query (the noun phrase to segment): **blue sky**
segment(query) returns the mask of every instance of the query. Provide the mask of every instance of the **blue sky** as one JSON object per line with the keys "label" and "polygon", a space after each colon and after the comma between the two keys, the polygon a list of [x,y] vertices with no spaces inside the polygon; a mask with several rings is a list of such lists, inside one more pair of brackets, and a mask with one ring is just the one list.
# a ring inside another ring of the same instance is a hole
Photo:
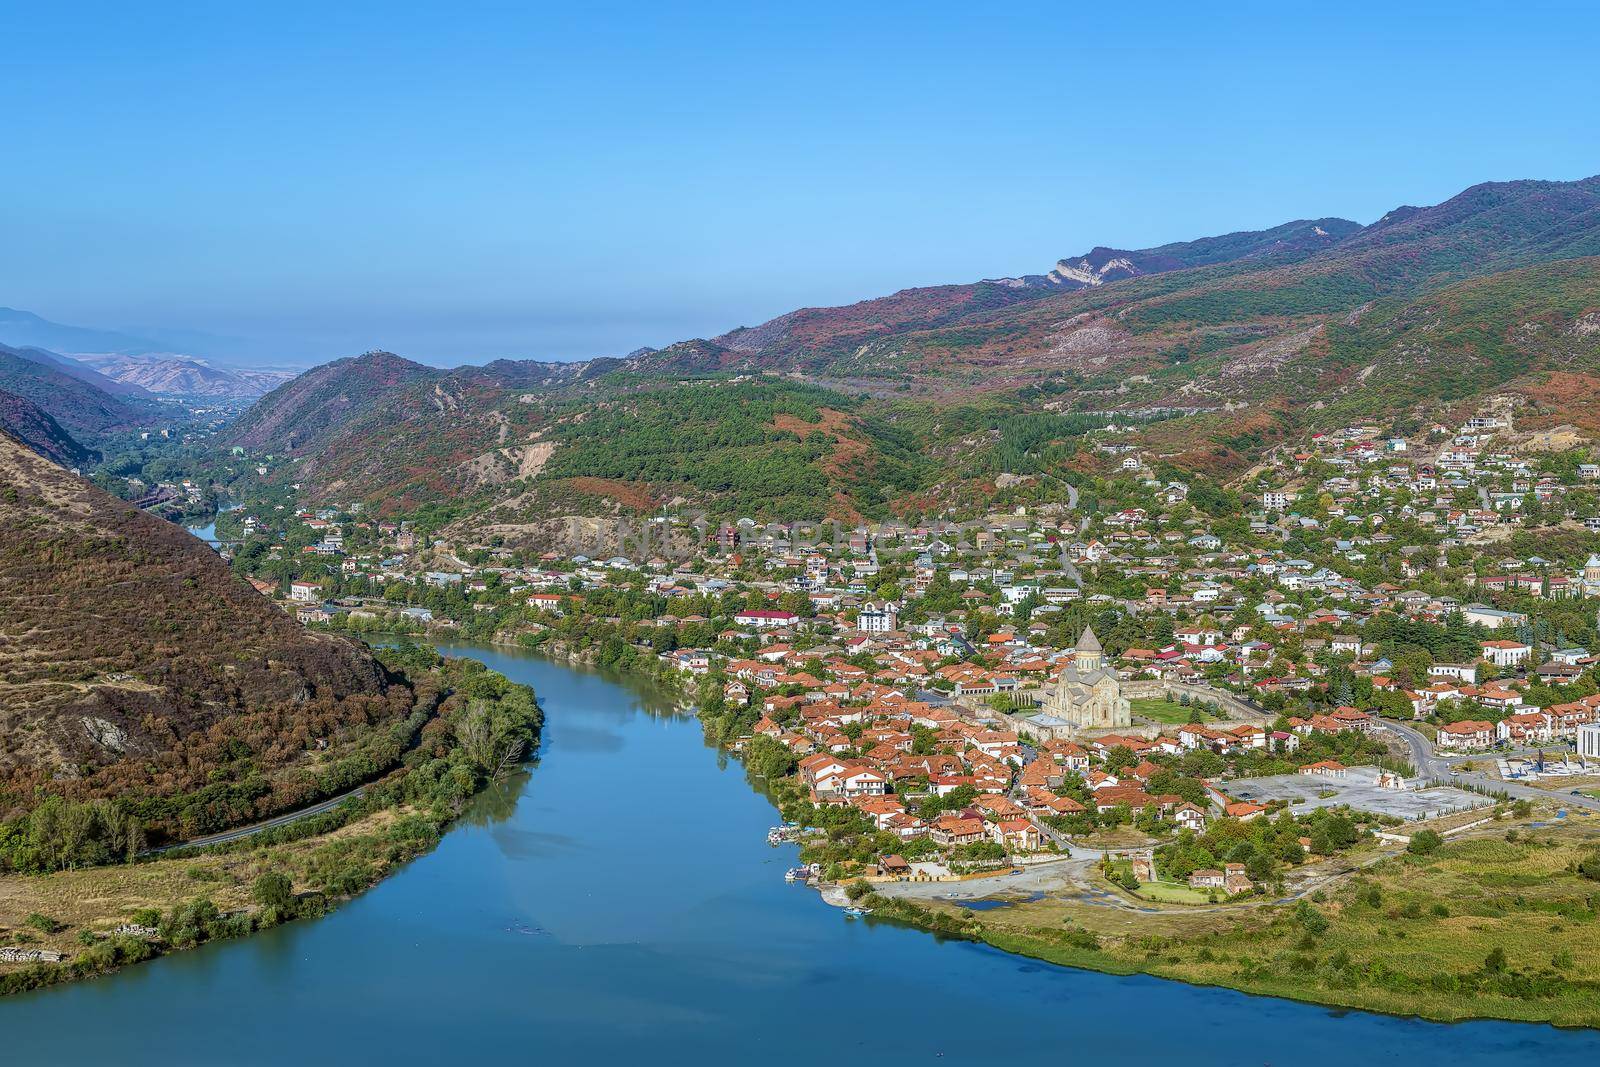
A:
{"label": "blue sky", "polygon": [[910,286],[1046,270],[1057,258],[1100,244],[1134,247],[1326,214],[1371,221],[1398,203],[1434,203],[1477,181],[1526,177],[1572,179],[1600,171],[1592,43],[1600,37],[1600,13],[1579,4],[1101,5],[850,4],[62,4],[3,7],[0,303],[76,324],[139,330],[196,330],[234,339],[211,347],[273,363],[311,363],[379,346],[435,363],[611,354],[755,323],[799,306],[844,303]]}

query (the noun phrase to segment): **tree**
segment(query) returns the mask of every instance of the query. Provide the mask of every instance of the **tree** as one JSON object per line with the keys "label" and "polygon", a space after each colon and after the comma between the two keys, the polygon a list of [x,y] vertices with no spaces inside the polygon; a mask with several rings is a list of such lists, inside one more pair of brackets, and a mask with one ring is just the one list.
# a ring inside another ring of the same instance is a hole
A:
{"label": "tree", "polygon": [[284,912],[291,908],[295,899],[291,879],[282,872],[265,872],[256,878],[252,888],[252,900],[263,908]]}
{"label": "tree", "polygon": [[1432,829],[1423,829],[1412,836],[1407,846],[1408,852],[1415,855],[1423,856],[1428,855],[1437,850],[1443,842],[1442,836]]}
{"label": "tree", "polygon": [[492,778],[516,761],[522,753],[525,744],[520,737],[508,736],[504,724],[498,720],[489,704],[484,701],[474,701],[456,728],[457,740],[463,752],[478,769]]}
{"label": "tree", "polygon": [[1108,771],[1114,775],[1125,769],[1134,766],[1138,763],[1138,758],[1128,746],[1119,744],[1111,747],[1106,753],[1105,762]]}

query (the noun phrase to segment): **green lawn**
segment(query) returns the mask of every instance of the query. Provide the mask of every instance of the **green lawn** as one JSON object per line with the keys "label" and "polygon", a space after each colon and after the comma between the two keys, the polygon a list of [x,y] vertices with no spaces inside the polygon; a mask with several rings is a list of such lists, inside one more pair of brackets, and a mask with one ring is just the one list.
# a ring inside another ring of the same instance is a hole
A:
{"label": "green lawn", "polygon": [[[1157,697],[1155,698],[1136,698],[1130,700],[1131,713],[1136,718],[1142,718],[1164,724],[1186,724],[1196,709]],[[1207,719],[1216,717],[1202,712]]]}
{"label": "green lawn", "polygon": [[[1136,893],[1138,897],[1160,902],[1191,904],[1205,904],[1210,902],[1210,896],[1207,891],[1194,889],[1182,884],[1166,882],[1141,883]],[[1218,892],[1219,898],[1226,899],[1225,895]]]}

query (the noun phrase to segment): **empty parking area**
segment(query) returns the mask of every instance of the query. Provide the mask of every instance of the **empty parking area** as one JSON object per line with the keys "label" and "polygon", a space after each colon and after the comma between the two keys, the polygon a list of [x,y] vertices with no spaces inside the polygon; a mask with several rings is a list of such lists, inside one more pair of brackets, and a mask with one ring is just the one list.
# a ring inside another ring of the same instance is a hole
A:
{"label": "empty parking area", "polygon": [[1355,810],[1384,814],[1408,820],[1425,819],[1493,804],[1491,798],[1452,787],[1438,787],[1423,789],[1394,789],[1377,786],[1377,769],[1365,767],[1348,768],[1343,776],[1283,775],[1235,780],[1223,784],[1226,792],[1237,799],[1263,804],[1276,800],[1289,802],[1291,811],[1302,813],[1316,808],[1346,805]]}

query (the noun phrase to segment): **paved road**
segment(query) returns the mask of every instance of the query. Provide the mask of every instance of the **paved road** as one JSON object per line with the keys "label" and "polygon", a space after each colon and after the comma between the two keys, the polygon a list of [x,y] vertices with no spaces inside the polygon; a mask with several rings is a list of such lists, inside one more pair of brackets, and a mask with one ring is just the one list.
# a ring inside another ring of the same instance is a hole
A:
{"label": "paved road", "polygon": [[1098,859],[1093,860],[1068,859],[1031,865],[1022,869],[1021,874],[1012,874],[1009,870],[992,876],[956,882],[903,882],[881,883],[874,887],[877,892],[890,896],[914,899],[960,901],[985,899],[1002,893],[1037,892],[1044,893],[1087,886],[1087,867]]}
{"label": "paved road", "polygon": [[1075,848],[1073,858],[1028,866],[1015,874],[1009,870],[996,875],[957,882],[912,882],[880,883],[873,888],[885,896],[960,904],[984,900],[1001,900],[1017,894],[1032,894],[1140,914],[1191,914],[1207,912],[1238,912],[1242,909],[1291,903],[1306,897],[1353,872],[1377,863],[1395,854],[1395,849],[1383,848],[1353,864],[1340,863],[1304,878],[1285,896],[1276,899],[1252,898],[1247,901],[1212,906],[1170,903],[1143,899],[1130,899],[1099,885],[1092,872],[1099,862],[1101,851]]}
{"label": "paved road", "polygon": [[[1069,558],[1066,540],[1059,543],[1059,565],[1063,575],[1079,589],[1083,589],[1083,580],[1080,572]],[[1070,511],[1076,511],[1079,503],[1079,491],[1074,485],[1062,478],[1049,472],[1041,472],[1041,476],[1051,478],[1065,488],[1067,495],[1066,507]],[[1077,526],[1077,533],[1081,536],[1089,524],[1089,516],[1081,516]]]}
{"label": "paved road", "polygon": [[183,848],[212,846],[239,840],[331,810],[346,800],[362,796],[365,790],[363,786],[317,803],[249,826],[148,850],[144,855],[155,855]]}
{"label": "paved road", "polygon": [[[1533,800],[1554,801],[1566,806],[1600,812],[1600,798],[1555,791],[1489,777],[1481,772],[1456,770],[1450,761],[1464,757],[1443,757],[1435,754],[1433,744],[1425,735],[1411,727],[1385,719],[1380,726],[1399,737],[1407,745],[1411,760],[1420,775],[1472,786],[1491,791],[1502,791],[1511,796]],[[1477,758],[1487,758],[1480,754]]]}

